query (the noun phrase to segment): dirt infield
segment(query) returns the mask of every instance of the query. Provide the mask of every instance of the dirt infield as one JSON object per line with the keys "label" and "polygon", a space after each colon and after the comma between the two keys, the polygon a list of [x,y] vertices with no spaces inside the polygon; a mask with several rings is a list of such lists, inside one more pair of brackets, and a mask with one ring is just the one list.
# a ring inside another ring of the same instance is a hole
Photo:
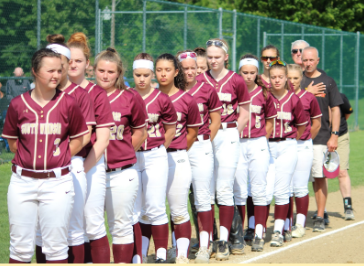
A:
{"label": "dirt infield", "polygon": [[[363,251],[364,241],[364,224],[349,228],[336,233],[329,234],[321,238],[312,240],[282,251],[276,254],[270,254],[273,252],[320,235],[321,234],[332,232],[338,229],[364,220],[364,187],[359,187],[352,190],[353,205],[355,217],[355,221],[345,221],[344,218],[342,197],[339,191],[329,194],[327,209],[330,219],[330,223],[327,227],[324,233],[312,233],[313,221],[311,217],[316,209],[315,199],[311,196],[310,200],[308,219],[306,225],[306,235],[300,239],[295,239],[291,242],[283,244],[283,247],[277,248],[270,247],[269,244],[273,227],[273,214],[274,208],[271,206],[271,212],[268,221],[268,232],[264,251],[259,253],[251,252],[250,247],[246,247],[244,255],[238,256],[231,255],[229,260],[224,262],[219,262],[214,259],[210,259],[210,263],[242,263],[247,260],[256,259],[256,261],[248,261],[258,263],[364,263],[364,255]],[[148,259],[152,262],[154,257],[154,246],[152,241],[151,243]],[[196,243],[196,238],[194,228],[192,231],[192,244]],[[194,254],[189,254],[190,263],[194,263]],[[266,257],[259,259],[264,254]]]}

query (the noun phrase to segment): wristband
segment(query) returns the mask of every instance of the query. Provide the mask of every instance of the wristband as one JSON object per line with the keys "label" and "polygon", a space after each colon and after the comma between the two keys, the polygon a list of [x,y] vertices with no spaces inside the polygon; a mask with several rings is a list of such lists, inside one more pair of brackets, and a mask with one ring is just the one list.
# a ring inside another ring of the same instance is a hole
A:
{"label": "wristband", "polygon": [[339,132],[337,131],[332,131],[331,134],[339,136]]}

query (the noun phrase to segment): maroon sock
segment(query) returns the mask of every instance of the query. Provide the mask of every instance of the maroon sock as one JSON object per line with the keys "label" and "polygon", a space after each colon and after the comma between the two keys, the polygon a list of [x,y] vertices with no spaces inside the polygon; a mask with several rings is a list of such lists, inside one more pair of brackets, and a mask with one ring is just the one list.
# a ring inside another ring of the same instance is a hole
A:
{"label": "maroon sock", "polygon": [[306,195],[306,196],[299,198],[296,197],[295,200],[296,204],[297,214],[300,213],[306,216],[307,218],[307,214],[309,205],[309,195]]}
{"label": "maroon sock", "polygon": [[257,225],[260,224],[264,227],[264,226],[266,222],[266,217],[267,213],[266,209],[269,207],[265,206],[256,206],[255,204],[254,208],[255,218],[255,223],[254,227],[255,229]]}
{"label": "maroon sock", "polygon": [[287,213],[287,215],[286,220],[288,217],[289,221],[289,231],[291,231],[292,224],[293,218],[294,201],[293,197],[290,197],[289,202],[289,207]]}
{"label": "maroon sock", "polygon": [[38,264],[41,263],[46,263],[46,255],[42,253],[42,247],[37,245],[36,246],[36,261]]}
{"label": "maroon sock", "polygon": [[105,236],[101,238],[96,240],[90,240],[91,254],[93,264],[94,263],[110,263],[110,249],[108,240],[107,236]]}
{"label": "maroon sock", "polygon": [[134,245],[134,243],[130,243],[128,244],[113,244],[112,246],[114,259],[114,263],[131,263],[132,261]]}
{"label": "maroon sock", "polygon": [[[248,196],[246,206],[247,210],[248,222],[248,227],[249,225],[249,221],[250,217],[255,216],[255,212],[254,205],[252,197]],[[251,225],[249,226],[253,226],[255,225]]]}
{"label": "maroon sock", "polygon": [[289,204],[281,205],[277,205],[276,203],[275,208],[274,216],[275,220],[277,219],[281,219],[285,221],[285,219],[286,219],[289,207]]}
{"label": "maroon sock", "polygon": [[134,236],[134,240],[133,257],[136,255],[137,255],[141,258],[139,259],[142,260],[142,234],[141,230],[140,225],[141,224],[137,223],[133,225]]}
{"label": "maroon sock", "polygon": [[270,209],[270,204],[265,207],[267,207],[266,212],[265,220],[264,227],[266,230],[267,233],[267,222],[269,217]]}
{"label": "maroon sock", "polygon": [[91,247],[89,242],[85,242],[84,245],[84,263],[92,263],[91,251]]}
{"label": "maroon sock", "polygon": [[228,231],[228,236],[230,235],[230,231],[234,215],[234,206],[230,206],[220,205],[219,210],[219,212],[220,226],[224,226]]}
{"label": "maroon sock", "polygon": [[142,236],[146,237],[150,240],[151,239],[152,231],[152,225],[149,224],[139,223],[140,225]]}
{"label": "maroon sock", "polygon": [[10,258],[9,259],[9,265],[10,263],[15,264],[13,263],[17,264],[30,263],[32,262],[24,262],[20,261]]}
{"label": "maroon sock", "polygon": [[[152,233],[155,246],[155,251],[156,253],[159,248],[163,248],[167,250],[168,246],[168,236],[169,232],[168,223],[160,225],[152,225],[151,227],[151,231]],[[142,227],[142,231],[143,233],[143,229]]]}
{"label": "maroon sock", "polygon": [[245,205],[236,205],[238,209],[239,213],[241,217],[242,224],[242,228],[244,228],[244,224],[245,212]]}
{"label": "maroon sock", "polygon": [[211,212],[210,210],[211,217],[211,221],[210,234],[209,239],[210,241],[210,235],[212,240],[213,238],[214,231],[213,233],[214,227],[215,211],[215,205],[213,204],[211,204]]}
{"label": "maroon sock", "polygon": [[69,246],[68,255],[68,263],[84,263],[84,244],[80,244],[82,245],[74,246]]}
{"label": "maroon sock", "polygon": [[[210,234],[212,230],[211,229],[212,224],[211,221],[211,212],[209,211],[205,211],[207,212],[198,212],[197,214],[199,230],[200,234],[203,231],[205,231],[209,233]],[[207,248],[209,248],[209,242],[208,240],[208,244]],[[200,243],[199,242],[201,248],[201,241]]]}
{"label": "maroon sock", "polygon": [[67,264],[68,263],[68,259],[63,259],[65,260],[47,260],[46,264],[47,263],[50,264],[48,263],[55,264]]}
{"label": "maroon sock", "polygon": [[[185,238],[189,239],[190,242],[191,238],[191,225],[190,221],[187,221],[187,222],[180,224],[175,224],[174,226],[175,230],[175,234],[176,242],[177,244],[177,240],[181,238]],[[178,256],[178,244],[176,249],[177,253],[177,258]],[[187,256],[188,258],[189,249],[188,247],[187,252]]]}

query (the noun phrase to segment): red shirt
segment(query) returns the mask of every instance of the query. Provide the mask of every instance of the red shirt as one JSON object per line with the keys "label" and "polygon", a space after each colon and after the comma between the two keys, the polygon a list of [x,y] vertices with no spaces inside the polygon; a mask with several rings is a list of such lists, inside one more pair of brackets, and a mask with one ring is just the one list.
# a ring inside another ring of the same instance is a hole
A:
{"label": "red shirt", "polygon": [[56,89],[56,94],[49,103],[42,107],[35,102],[31,97],[31,91],[25,93],[18,96],[11,101],[7,114],[3,131],[2,137],[10,139],[17,139],[17,144],[18,148],[12,163],[18,165],[23,168],[35,170],[49,170],[70,165],[71,161],[71,155],[69,149],[69,140],[75,138],[85,135],[88,131],[84,118],[74,98]]}
{"label": "red shirt", "polygon": [[209,123],[210,118],[209,113],[220,110],[222,109],[222,105],[219,99],[216,91],[209,85],[203,82],[199,82],[187,92],[194,98],[197,103],[203,125],[199,129],[199,134],[210,134]]}
{"label": "red shirt", "polygon": [[[93,104],[89,95],[83,88],[76,84],[72,83],[69,87],[64,90],[64,92],[73,97],[74,97],[77,103],[80,108],[86,122],[87,127],[88,126],[92,126],[96,125],[95,116],[94,111]],[[85,148],[83,147],[79,153],[75,156],[80,156],[84,158],[88,155]]]}
{"label": "red shirt", "polygon": [[135,164],[137,160],[132,143],[132,128],[143,128],[146,124],[143,108],[134,93],[128,90],[124,90],[120,91],[118,90],[108,96],[109,99],[115,126],[111,128],[110,135],[109,144],[105,151],[105,158],[109,169],[119,168],[131,164]]}
{"label": "red shirt", "polygon": [[237,109],[238,105],[244,105],[250,103],[249,93],[248,92],[247,87],[243,78],[234,72],[229,70],[229,72],[220,81],[216,81],[211,75],[209,70],[197,76],[196,79],[209,84],[216,89],[218,95],[223,107],[223,111],[221,115],[221,122],[233,122],[237,121],[238,116]]}
{"label": "red shirt", "polygon": [[88,154],[96,141],[96,128],[105,128],[103,127],[109,128],[115,125],[113,119],[110,105],[109,100],[106,93],[104,89],[97,85],[92,83],[90,83],[86,86],[85,90],[89,93],[91,100],[93,100],[94,113],[95,113],[96,126],[93,126],[92,130],[91,141],[85,146],[86,154]]}
{"label": "red shirt", "polygon": [[202,123],[198,107],[196,102],[191,95],[186,92],[180,90],[170,97],[173,104],[177,113],[177,119],[176,134],[169,147],[176,149],[187,149],[187,127],[199,127],[204,124]]}
{"label": "red shirt", "polygon": [[274,100],[272,95],[267,91],[267,99],[265,99],[262,88],[259,86],[250,92],[251,103],[249,113],[249,120],[241,135],[241,138],[256,138],[266,136],[267,133],[265,127],[265,120],[277,117],[277,111],[274,105]]}
{"label": "red shirt", "polygon": [[154,90],[148,97],[144,99],[145,104],[148,115],[148,128],[147,126],[148,137],[140,149],[145,150],[149,150],[153,148],[158,147],[165,143],[165,135],[164,124],[171,125],[176,124],[177,120],[177,115],[174,107],[170,99],[167,95],[156,89],[152,89]]}
{"label": "red shirt", "polygon": [[313,119],[321,117],[322,115],[318,102],[315,96],[309,92],[305,91],[306,90],[302,90],[296,95],[299,97],[303,107],[303,111],[308,118],[309,120],[304,132],[301,137],[300,140],[307,140],[311,139],[311,131],[310,133],[311,127],[311,119]]}
{"label": "red shirt", "polygon": [[303,107],[297,95],[295,95],[292,91],[288,91],[286,95],[280,100],[276,99],[272,94],[277,112],[277,118],[274,118],[273,132],[272,133],[271,138],[296,138],[297,134],[297,126],[307,125],[308,119],[303,111]]}

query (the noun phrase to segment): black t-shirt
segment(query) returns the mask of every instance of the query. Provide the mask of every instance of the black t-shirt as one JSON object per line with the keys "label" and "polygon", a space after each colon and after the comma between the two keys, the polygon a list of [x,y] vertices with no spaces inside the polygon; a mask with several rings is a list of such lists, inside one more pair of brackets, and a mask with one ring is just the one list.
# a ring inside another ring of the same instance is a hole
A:
{"label": "black t-shirt", "polygon": [[353,110],[351,106],[349,101],[345,95],[346,94],[340,93],[341,96],[343,101],[343,104],[340,105],[341,116],[340,123],[339,136],[341,136],[347,133],[348,129],[347,122],[345,116],[346,114],[350,114],[353,113]]}
{"label": "black t-shirt", "polygon": [[301,84],[301,88],[307,88],[310,83],[314,81],[313,85],[317,84],[322,82],[327,87],[323,94],[315,95],[320,107],[322,114],[321,123],[321,127],[319,132],[315,139],[313,140],[313,144],[319,144],[326,145],[331,135],[331,130],[329,120],[329,113],[328,108],[330,108],[344,104],[336,84],[334,80],[325,73],[321,72],[321,75],[315,78],[309,78],[304,74]]}

